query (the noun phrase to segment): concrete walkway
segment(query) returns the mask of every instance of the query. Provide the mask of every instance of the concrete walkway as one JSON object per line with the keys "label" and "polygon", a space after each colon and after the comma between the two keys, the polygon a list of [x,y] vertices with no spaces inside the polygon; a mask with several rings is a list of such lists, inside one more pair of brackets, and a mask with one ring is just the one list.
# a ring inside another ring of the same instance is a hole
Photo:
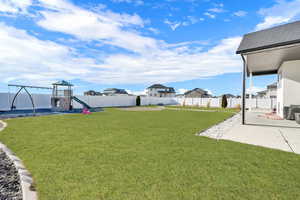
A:
{"label": "concrete walkway", "polygon": [[[294,121],[284,120],[277,120],[267,119],[264,112],[247,112],[246,117],[246,125],[241,125],[241,117],[236,117],[235,123],[228,129],[228,124],[226,129],[221,128],[222,131],[221,135],[219,132],[217,139],[229,140],[244,143],[261,146],[265,147],[272,148],[295,153],[300,154],[300,125]],[[206,136],[214,138],[212,133],[208,135],[204,135]],[[226,126],[226,121],[225,124],[219,126],[223,126],[222,127]]]}

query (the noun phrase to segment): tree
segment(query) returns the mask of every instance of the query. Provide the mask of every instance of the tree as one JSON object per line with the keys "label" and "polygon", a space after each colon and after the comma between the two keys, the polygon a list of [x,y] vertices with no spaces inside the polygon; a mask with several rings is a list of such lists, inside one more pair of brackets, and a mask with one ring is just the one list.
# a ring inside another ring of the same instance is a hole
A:
{"label": "tree", "polygon": [[222,106],[221,104],[222,108],[226,108],[228,104],[226,95],[223,95],[222,98]]}
{"label": "tree", "polygon": [[140,96],[137,96],[136,101],[136,106],[140,106],[141,104],[141,100]]}

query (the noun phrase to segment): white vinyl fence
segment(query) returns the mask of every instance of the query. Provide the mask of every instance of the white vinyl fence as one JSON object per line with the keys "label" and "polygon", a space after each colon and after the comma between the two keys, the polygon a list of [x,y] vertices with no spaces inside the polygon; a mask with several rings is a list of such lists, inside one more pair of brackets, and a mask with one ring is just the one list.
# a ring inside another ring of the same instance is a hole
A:
{"label": "white vinyl fence", "polygon": [[[206,107],[209,103],[210,107],[221,107],[222,98],[177,98],[177,100],[178,104],[182,105],[191,106],[195,106]],[[246,99],[246,107],[248,108],[251,106],[253,108],[267,109],[271,109],[276,108],[276,98],[254,98],[250,99]],[[242,99],[240,98],[229,98],[227,99],[228,103],[228,107],[230,108],[234,108],[242,105]]]}
{"label": "white vinyl fence", "polygon": [[[44,108],[51,108],[51,95],[45,94],[32,94],[33,99],[35,106],[37,109]],[[32,109],[32,105],[30,99],[28,95],[24,93],[20,93],[15,100],[14,105],[17,109]],[[10,110],[11,104],[15,95],[16,94],[10,93],[0,93],[0,110]]]}
{"label": "white vinyl fence", "polygon": [[[211,107],[221,107],[221,98],[170,98],[148,97],[141,97],[141,105],[156,105],[160,104],[165,105],[175,105],[198,106],[202,106],[206,107],[209,103]],[[135,106],[136,102],[136,96],[84,96],[76,95],[76,97],[85,102],[92,107],[108,107],[131,106]],[[253,98],[250,103],[250,99],[247,99],[246,104],[247,107],[251,106],[253,108],[271,109],[276,107],[276,99],[259,99]],[[32,94],[36,108],[51,108],[51,95],[45,94]],[[32,109],[31,102],[27,94],[23,93],[16,98],[15,105],[17,109]],[[9,110],[12,101],[15,94],[4,93],[0,93],[0,111]],[[228,98],[228,107],[232,108],[241,105],[241,98]],[[73,102],[74,108],[82,108],[82,105],[74,101]]]}
{"label": "white vinyl fence", "polygon": [[[76,95],[77,99],[78,98],[92,107],[111,107],[128,106],[132,106],[136,104],[136,97],[132,96],[82,96]],[[73,101],[73,107],[76,108],[82,108],[82,105],[75,101]]]}

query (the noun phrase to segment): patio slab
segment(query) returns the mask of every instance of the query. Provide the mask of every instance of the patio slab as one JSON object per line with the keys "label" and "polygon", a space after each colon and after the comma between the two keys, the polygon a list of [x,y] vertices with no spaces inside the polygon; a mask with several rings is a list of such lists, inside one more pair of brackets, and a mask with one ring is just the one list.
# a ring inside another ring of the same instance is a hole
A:
{"label": "patio slab", "polygon": [[300,125],[294,121],[284,120],[274,120],[263,117],[264,112],[247,112],[246,117],[246,125],[241,125],[241,116],[234,125],[230,128],[223,131],[222,134],[219,134],[219,138],[214,138],[217,139],[229,140],[233,141],[249,144],[261,146],[295,153],[300,154]]}

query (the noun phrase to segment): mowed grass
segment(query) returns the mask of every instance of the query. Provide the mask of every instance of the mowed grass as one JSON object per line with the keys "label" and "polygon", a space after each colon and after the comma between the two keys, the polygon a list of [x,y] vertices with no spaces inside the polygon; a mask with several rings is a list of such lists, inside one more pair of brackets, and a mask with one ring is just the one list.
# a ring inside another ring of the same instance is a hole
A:
{"label": "mowed grass", "polygon": [[7,129],[0,133],[0,140],[9,146],[24,162],[26,166],[33,175],[35,180],[40,200],[134,200],[168,200],[219,199],[300,199],[300,156],[295,154],[227,141],[217,141],[203,137],[195,136],[195,133],[229,117],[232,113],[224,112],[206,112],[176,111],[172,110],[137,112],[107,109],[103,112],[86,115],[78,114],[15,119],[9,120]]}

